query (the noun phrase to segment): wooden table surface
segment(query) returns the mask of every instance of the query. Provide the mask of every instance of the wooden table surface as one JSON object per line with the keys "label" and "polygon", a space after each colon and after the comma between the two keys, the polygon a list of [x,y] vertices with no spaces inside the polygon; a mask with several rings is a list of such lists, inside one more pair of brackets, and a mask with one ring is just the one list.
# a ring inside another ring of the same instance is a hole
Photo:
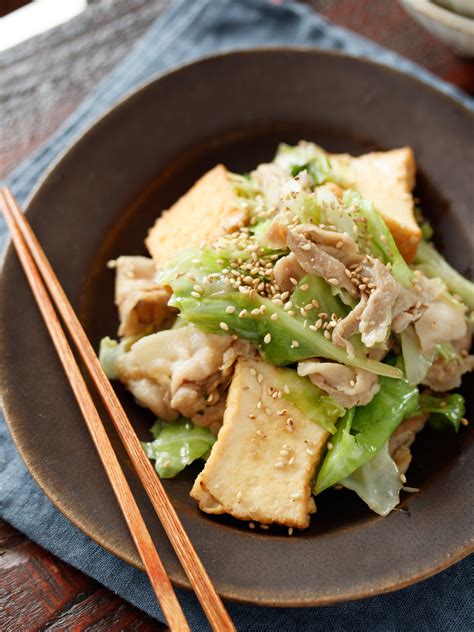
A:
{"label": "wooden table surface", "polygon": [[[0,54],[0,130],[2,150],[0,154],[0,175],[5,176],[18,162],[41,144],[75,108],[91,89],[130,49],[133,43],[170,0],[94,0],[83,14],[69,23]],[[110,632],[125,630],[144,631],[165,629],[154,621],[78,571],[53,556],[8,525],[0,522],[0,631],[31,632],[35,630],[85,630]],[[474,95],[474,62],[457,58],[447,47],[418,26],[394,0],[306,0],[316,9],[336,23],[352,29],[406,56]]]}

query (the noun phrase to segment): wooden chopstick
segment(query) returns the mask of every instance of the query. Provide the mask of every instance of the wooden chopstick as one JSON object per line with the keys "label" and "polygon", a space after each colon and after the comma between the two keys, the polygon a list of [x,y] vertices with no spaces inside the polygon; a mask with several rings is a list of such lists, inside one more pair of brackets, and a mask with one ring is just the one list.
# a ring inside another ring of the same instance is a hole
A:
{"label": "wooden chopstick", "polygon": [[[4,187],[0,191],[0,199],[7,222],[12,233],[15,246],[22,262],[26,263],[25,271],[31,284],[38,286],[39,272],[66,327],[90,374],[139,477],[148,495],[213,630],[226,632],[235,630],[231,620],[156,473],[145,453],[116,394],[103,370],[83,328],[80,323],[60,283],[30,225],[8,188]],[[38,303],[43,312],[47,293],[33,290]],[[55,342],[64,333],[51,305],[61,335],[54,326],[54,335],[50,332]],[[86,388],[81,375],[82,384]],[[32,256],[36,267],[31,260]],[[82,386],[77,387],[82,391]]]}
{"label": "wooden chopstick", "polygon": [[3,201],[4,215],[11,231],[15,247],[37,303],[78,403],[96,448],[148,575],[167,621],[172,630],[189,630],[184,614],[137,505],[82,375],[40,275],[2,194],[0,201]]}

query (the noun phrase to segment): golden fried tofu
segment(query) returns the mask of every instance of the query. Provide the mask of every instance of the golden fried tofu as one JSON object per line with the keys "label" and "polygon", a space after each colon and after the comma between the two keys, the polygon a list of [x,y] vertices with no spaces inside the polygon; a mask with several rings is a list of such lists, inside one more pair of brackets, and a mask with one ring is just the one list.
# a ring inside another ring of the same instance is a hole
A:
{"label": "golden fried tofu", "polygon": [[202,242],[210,243],[223,234],[233,232],[241,223],[246,221],[246,211],[238,202],[227,169],[222,165],[217,165],[198,180],[193,187],[157,219],[154,225],[150,230],[145,243],[158,269],[165,267],[180,252],[184,249],[200,246]]}
{"label": "golden fried tofu", "polygon": [[229,514],[239,519],[268,524],[276,523],[290,527],[305,528],[309,525],[310,514],[315,512],[316,508],[312,493],[312,480],[329,434],[326,430],[307,418],[294,406],[283,398],[273,398],[270,393],[275,392],[279,368],[257,359],[239,359],[229,391],[223,424],[206,465],[196,480],[190,495],[198,501],[201,511],[213,514]]}
{"label": "golden fried tofu", "polygon": [[412,191],[415,181],[416,166],[412,150],[408,147],[382,152],[374,152],[355,157],[345,154],[330,155],[331,160],[334,164],[348,169],[349,177],[352,181],[351,186],[373,203],[383,217],[393,235],[402,256],[410,263],[414,258],[421,236],[421,231],[415,219]]}

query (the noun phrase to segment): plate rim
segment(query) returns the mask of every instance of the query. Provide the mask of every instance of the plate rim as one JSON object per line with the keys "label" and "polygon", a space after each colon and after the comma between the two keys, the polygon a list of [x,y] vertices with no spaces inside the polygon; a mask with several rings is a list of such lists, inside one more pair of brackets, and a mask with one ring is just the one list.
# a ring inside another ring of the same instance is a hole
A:
{"label": "plate rim", "polygon": [[[442,97],[459,108],[474,120],[474,111],[453,94],[448,94],[429,82],[406,71],[366,57],[340,51],[320,49],[308,46],[264,46],[229,51],[203,56],[198,59],[177,65],[167,72],[158,72],[128,91],[115,103],[94,119],[87,127],[72,138],[40,176],[29,194],[25,203],[25,213],[28,214],[37,197],[63,161],[75,148],[85,142],[111,115],[131,102],[161,80],[186,71],[191,67],[214,62],[230,57],[272,54],[300,55],[305,54],[315,57],[331,57],[377,68],[397,76],[402,76],[421,87],[430,91],[438,98]],[[279,607],[306,607],[325,606],[363,599],[400,590],[433,576],[465,558],[474,551],[474,543],[469,545],[469,537],[454,551],[447,551],[443,560],[436,565],[414,573],[409,576],[375,588],[361,587],[357,590],[327,597],[305,598],[289,601],[279,598],[276,604],[271,597],[251,600],[225,590],[219,592],[223,598],[237,603]],[[48,483],[31,463],[28,452],[19,442],[15,432],[14,414],[10,411],[9,393],[3,388],[4,378],[8,371],[3,362],[0,366],[0,401],[7,426],[17,449],[32,478],[55,508],[61,512],[74,526],[109,553],[142,572],[144,567],[136,563],[112,544],[108,543],[89,529],[67,507],[63,506]],[[0,267],[0,283],[5,283],[4,266],[7,258],[15,255],[11,239],[4,249]],[[172,584],[178,588],[190,590],[189,584],[173,577]],[[5,328],[4,323],[0,321],[0,351],[3,347]]]}

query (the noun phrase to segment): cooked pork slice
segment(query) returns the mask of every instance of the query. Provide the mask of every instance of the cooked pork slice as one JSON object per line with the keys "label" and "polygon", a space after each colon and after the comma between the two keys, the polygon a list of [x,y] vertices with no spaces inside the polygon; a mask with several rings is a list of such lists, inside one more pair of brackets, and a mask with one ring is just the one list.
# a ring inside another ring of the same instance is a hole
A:
{"label": "cooked pork slice", "polygon": [[466,373],[470,372],[474,370],[474,355],[469,355],[472,343],[472,334],[471,327],[467,326],[464,336],[452,341],[452,346],[459,354],[458,359],[447,360],[439,355],[432,364],[423,382],[426,385],[435,391],[440,392],[448,391],[461,386],[462,376]]}
{"label": "cooked pork slice", "polygon": [[302,376],[308,376],[314,384],[331,396],[338,403],[347,408],[355,406],[368,404],[380,388],[377,376],[365,370],[348,367],[337,363],[327,362],[320,362],[316,360],[305,360],[298,364],[298,374]]}
{"label": "cooked pork slice", "polygon": [[169,322],[176,311],[168,307],[168,302],[171,293],[170,289],[158,284],[155,279],[156,272],[153,260],[145,257],[137,256],[122,256],[108,265],[116,269],[115,293],[115,302],[118,308],[120,323],[118,336],[132,336],[139,335],[151,328],[152,330]]}
{"label": "cooked pork slice", "polygon": [[294,253],[290,253],[290,254],[279,259],[276,263],[273,269],[273,276],[280,290],[284,292],[286,291],[291,292],[294,290],[294,285],[291,279],[298,281],[305,275],[305,272],[300,265],[296,256]]}
{"label": "cooked pork slice", "polygon": [[139,403],[149,408],[164,420],[173,420],[179,414],[189,417],[205,411],[206,407],[215,405],[221,396],[220,390],[226,386],[229,380],[229,371],[221,371],[225,353],[233,343],[231,336],[204,334],[190,325],[176,329],[162,331],[142,338],[132,345],[130,351],[120,356],[117,365],[119,379],[129,388]]}
{"label": "cooked pork slice", "polygon": [[367,294],[363,293],[358,304],[352,309],[346,317],[338,321],[337,325],[333,328],[332,341],[335,345],[345,348],[351,358],[354,356],[354,348],[350,341],[350,337],[358,333],[359,331],[360,320],[367,305]]}
{"label": "cooked pork slice", "polygon": [[295,407],[283,399],[273,399],[270,393],[275,387],[280,369],[256,359],[240,359],[237,364],[229,391],[223,425],[206,464],[194,485],[190,495],[199,502],[201,510],[213,514],[230,514],[236,518],[268,524],[277,523],[290,527],[307,528],[311,514],[315,511],[315,504],[311,494],[311,482],[328,436],[327,431],[308,419]]}
{"label": "cooked pork slice", "polygon": [[406,147],[385,152],[375,152],[366,154],[356,158],[347,154],[335,155],[330,156],[331,161],[337,166],[343,166],[351,175],[352,182],[351,186],[372,202],[381,214],[393,235],[399,249],[404,258],[409,262],[414,259],[421,236],[421,231],[416,221],[414,213],[414,200],[411,192],[414,186],[416,166],[412,150]]}
{"label": "cooked pork slice", "polygon": [[404,420],[393,433],[389,442],[389,451],[398,468],[400,474],[405,474],[410,464],[412,457],[410,448],[416,438],[416,434],[422,430],[428,418],[428,415],[422,414]]}
{"label": "cooked pork slice", "polygon": [[359,327],[363,343],[368,347],[372,347],[376,344],[385,342],[389,332],[393,316],[393,309],[401,291],[401,287],[380,260],[376,258],[366,257],[363,262],[361,276],[374,286],[368,297],[367,304],[361,315]]}
{"label": "cooked pork slice", "polygon": [[290,249],[294,254],[301,268],[307,273],[315,274],[323,278],[333,285],[344,288],[350,295],[357,296],[357,291],[346,274],[346,265],[332,254],[328,254],[323,247],[312,240],[316,235],[314,226],[305,224],[294,230],[288,230],[287,242]]}
{"label": "cooked pork slice", "polygon": [[420,318],[414,323],[414,327],[419,340],[422,353],[426,354],[432,352],[437,344],[456,341],[465,337],[467,329],[467,324],[465,318],[465,307],[459,303],[455,303],[446,297],[441,296],[429,304]]}
{"label": "cooked pork slice", "polygon": [[223,165],[217,165],[207,173],[183,196],[168,210],[161,215],[150,230],[145,243],[158,269],[165,267],[185,248],[199,247],[202,242],[210,243],[222,235],[232,232],[247,221],[247,213],[236,197],[229,173]]}

